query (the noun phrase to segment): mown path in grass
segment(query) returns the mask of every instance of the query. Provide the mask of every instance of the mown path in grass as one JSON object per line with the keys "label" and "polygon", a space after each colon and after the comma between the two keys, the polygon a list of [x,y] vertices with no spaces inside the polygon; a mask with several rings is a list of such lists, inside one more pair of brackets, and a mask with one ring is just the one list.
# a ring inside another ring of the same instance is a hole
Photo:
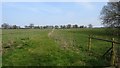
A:
{"label": "mown path in grass", "polygon": [[54,31],[56,29],[54,28],[48,33],[48,37],[50,37]]}

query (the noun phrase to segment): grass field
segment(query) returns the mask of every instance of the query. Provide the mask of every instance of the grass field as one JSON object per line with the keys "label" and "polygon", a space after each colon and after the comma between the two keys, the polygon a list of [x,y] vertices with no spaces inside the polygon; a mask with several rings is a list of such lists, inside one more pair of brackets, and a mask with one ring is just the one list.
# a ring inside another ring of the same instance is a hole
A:
{"label": "grass field", "polygon": [[[2,31],[2,41],[3,53],[2,62],[3,66],[41,66],[108,66],[109,64],[109,59],[104,58],[106,57],[100,57],[111,47],[111,43],[96,40],[92,40],[92,45],[90,53],[88,50],[88,35],[92,34],[93,35],[96,37],[106,39],[110,39],[115,36],[107,35],[104,29],[52,29],[30,29],[5,29],[3,30]],[[116,39],[118,38],[116,37],[115,37]]]}

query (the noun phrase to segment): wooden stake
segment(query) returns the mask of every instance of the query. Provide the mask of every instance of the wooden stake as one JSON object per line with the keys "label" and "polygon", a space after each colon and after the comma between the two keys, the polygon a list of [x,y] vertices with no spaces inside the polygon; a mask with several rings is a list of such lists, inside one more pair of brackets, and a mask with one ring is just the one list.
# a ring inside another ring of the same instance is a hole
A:
{"label": "wooden stake", "polygon": [[113,41],[112,44],[112,49],[111,62],[111,66],[114,66],[115,64],[115,49],[114,44],[115,46],[114,39],[113,37],[112,40]]}
{"label": "wooden stake", "polygon": [[89,40],[88,47],[88,51],[90,51],[91,47],[91,35],[89,35]]}

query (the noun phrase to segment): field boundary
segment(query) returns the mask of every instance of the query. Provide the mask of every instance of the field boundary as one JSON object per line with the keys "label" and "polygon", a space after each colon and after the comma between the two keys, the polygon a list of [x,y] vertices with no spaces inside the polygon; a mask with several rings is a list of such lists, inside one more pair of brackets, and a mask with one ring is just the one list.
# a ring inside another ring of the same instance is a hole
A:
{"label": "field boundary", "polygon": [[107,42],[109,42],[113,45],[102,55],[104,56],[109,52],[111,51],[111,59],[110,64],[111,66],[115,66],[117,64],[115,63],[116,57],[115,48],[115,44],[120,44],[119,42],[115,41],[115,39],[113,37],[112,40],[108,40],[99,38],[96,38],[91,35],[89,35],[89,40],[88,47],[88,51],[92,50],[91,49],[91,40],[93,39]]}

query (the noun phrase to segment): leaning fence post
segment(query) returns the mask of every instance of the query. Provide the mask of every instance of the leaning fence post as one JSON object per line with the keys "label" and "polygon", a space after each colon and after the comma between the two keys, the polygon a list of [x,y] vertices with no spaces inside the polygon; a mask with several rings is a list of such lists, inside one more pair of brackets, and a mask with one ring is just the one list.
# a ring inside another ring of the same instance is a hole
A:
{"label": "leaning fence post", "polygon": [[89,40],[88,47],[88,51],[90,51],[91,47],[91,35],[89,35]]}
{"label": "leaning fence post", "polygon": [[114,41],[115,41],[113,37],[112,39],[112,51],[111,55],[112,53],[111,58],[111,66],[114,66],[115,64],[115,46],[113,45],[115,45]]}

